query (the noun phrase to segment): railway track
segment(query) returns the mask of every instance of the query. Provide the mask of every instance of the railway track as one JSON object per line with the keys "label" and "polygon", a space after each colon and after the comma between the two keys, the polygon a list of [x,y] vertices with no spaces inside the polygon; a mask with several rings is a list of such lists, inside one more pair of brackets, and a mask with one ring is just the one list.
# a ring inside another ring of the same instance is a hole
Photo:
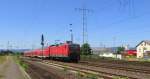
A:
{"label": "railway track", "polygon": [[113,73],[106,72],[99,70],[96,68],[91,68],[86,66],[85,68],[85,65],[81,66],[80,64],[80,66],[76,64],[76,65],[73,63],[64,63],[56,61],[43,61],[46,63],[50,63],[50,65],[54,65],[55,66],[67,68],[71,70],[78,71],[88,74],[94,74],[105,79],[113,79],[115,77],[119,77],[133,79],[138,79],[136,78],[123,75],[121,75]]}
{"label": "railway track", "polygon": [[[77,68],[73,67],[69,66],[70,67],[66,67],[66,64],[64,67],[64,63],[62,66],[62,64],[58,64],[58,62],[56,65],[56,61],[57,62],[56,60],[54,65],[54,60],[53,62],[52,60],[53,63],[52,63],[49,61],[42,61],[38,59],[38,60],[33,59],[32,61],[38,61],[39,63],[48,65],[57,67],[58,69],[58,67],[61,68],[66,68],[73,71],[79,71],[83,73],[90,74],[92,73],[93,75],[93,72],[86,72],[88,71],[81,68],[79,68],[75,67]],[[113,75],[112,77],[112,74],[107,75],[109,74],[105,75],[105,74],[102,75],[101,73],[100,77],[104,79],[112,79]],[[37,73],[34,74],[35,73],[32,73],[36,76],[36,75],[39,76]],[[38,72],[37,71],[33,71],[32,67],[31,70],[34,72]],[[41,79],[44,79],[42,77]],[[41,78],[37,78],[38,79],[39,79]],[[26,61],[26,60],[25,59],[25,61]],[[31,63],[30,62],[30,64],[31,64]],[[45,77],[45,79],[46,79],[46,78]],[[58,77],[58,79],[59,79],[59,78]],[[36,78],[35,78],[35,79],[36,79]]]}
{"label": "railway track", "polygon": [[[99,73],[113,75],[110,77],[114,76],[118,76],[127,77],[130,79],[149,79],[150,77],[150,72],[147,71],[149,70],[145,71],[140,69],[138,70],[130,68],[131,69],[120,67],[113,67],[104,65],[101,69],[101,66],[100,65],[96,65],[96,66],[92,64],[89,65],[89,64],[84,65],[86,64],[81,64],[80,63],[78,64],[77,65],[73,63],[67,63],[67,65],[72,67],[75,68],[84,69],[90,71],[98,72]],[[63,65],[64,65],[64,63],[56,61],[52,61],[52,62],[57,63]],[[84,67],[80,67],[81,65]],[[103,70],[103,68],[105,69],[107,70]],[[115,73],[115,71],[117,72],[119,73]],[[78,65],[80,64],[80,66]],[[66,66],[66,63],[65,64]]]}
{"label": "railway track", "polygon": [[[113,79],[114,77],[117,77],[122,75],[111,74],[111,73],[104,73],[104,72],[101,72],[99,71],[99,72],[88,69],[85,69],[85,68],[77,67],[72,65],[72,66],[66,65],[66,63],[63,63],[63,62],[58,62],[58,61],[50,61],[50,60],[43,61],[39,59],[28,59],[28,60],[36,61],[43,64],[45,64],[50,66],[54,66],[58,68],[59,67],[59,68],[67,68],[67,70],[76,71],[76,72],[80,72],[85,74],[93,74],[97,76],[101,79],[102,78],[102,79]],[[130,79],[135,79],[135,78],[130,78]],[[123,76],[122,77],[123,77]]]}
{"label": "railway track", "polygon": [[149,79],[150,77],[150,75],[148,71],[144,71],[139,69],[139,70],[137,69],[136,71],[136,69],[120,67],[113,67],[111,64],[110,66],[102,64],[100,66],[100,64],[85,62],[79,62],[78,64],[72,63],[67,63],[56,61],[46,60],[42,61],[36,60],[34,61],[38,61],[44,64],[49,64],[51,67],[51,65],[63,68],[66,68],[70,70],[78,71],[89,74],[89,73],[92,74],[98,75],[99,77],[103,77],[105,79],[111,79],[115,76],[116,78],[116,76],[127,77],[130,79]]}
{"label": "railway track", "polygon": [[106,64],[96,63],[85,61],[81,61],[80,64],[85,65],[99,67],[108,68],[113,69],[122,70],[126,71],[137,72],[141,73],[150,74],[150,68],[146,67],[144,70],[142,66],[142,68],[136,68],[141,66],[135,66],[133,67],[132,65],[132,67],[120,65],[118,64],[110,64],[112,63]]}
{"label": "railway track", "polygon": [[31,77],[33,79],[65,79],[59,76],[53,72],[45,68],[44,67],[46,66],[39,65],[29,61],[23,61],[28,64],[28,67],[27,72]]}

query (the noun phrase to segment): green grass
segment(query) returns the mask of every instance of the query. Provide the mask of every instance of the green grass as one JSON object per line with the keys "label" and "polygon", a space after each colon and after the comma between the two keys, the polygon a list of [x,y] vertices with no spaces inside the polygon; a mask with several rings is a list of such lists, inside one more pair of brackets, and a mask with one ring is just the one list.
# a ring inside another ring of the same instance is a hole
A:
{"label": "green grass", "polygon": [[18,57],[20,56],[14,56],[14,58],[15,62],[19,65],[25,70],[29,67],[28,66],[25,62],[21,61],[22,60]]}
{"label": "green grass", "polygon": [[4,77],[3,75],[0,75],[0,79]]}
{"label": "green grass", "polygon": [[117,76],[119,77],[113,77],[113,79],[130,79],[127,77],[121,77]]}
{"label": "green grass", "polygon": [[4,63],[6,60],[6,56],[0,56],[0,64]]}
{"label": "green grass", "polygon": [[150,59],[138,59],[139,62],[145,62],[149,63],[150,61]]}
{"label": "green grass", "polygon": [[83,73],[79,71],[77,71],[77,78],[80,79],[100,79],[98,75],[92,74]]}
{"label": "green grass", "polygon": [[87,77],[87,79],[98,79],[98,76],[93,74],[88,74]]}

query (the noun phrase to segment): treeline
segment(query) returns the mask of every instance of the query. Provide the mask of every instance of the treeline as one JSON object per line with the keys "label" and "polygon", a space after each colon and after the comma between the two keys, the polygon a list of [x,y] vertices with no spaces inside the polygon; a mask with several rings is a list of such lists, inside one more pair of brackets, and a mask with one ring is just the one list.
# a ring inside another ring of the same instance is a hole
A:
{"label": "treeline", "polygon": [[81,55],[92,55],[93,53],[92,54],[92,50],[90,46],[90,44],[86,43],[85,43],[81,46]]}
{"label": "treeline", "polygon": [[21,55],[23,53],[18,52],[14,52],[10,50],[1,50],[0,53],[0,55]]}

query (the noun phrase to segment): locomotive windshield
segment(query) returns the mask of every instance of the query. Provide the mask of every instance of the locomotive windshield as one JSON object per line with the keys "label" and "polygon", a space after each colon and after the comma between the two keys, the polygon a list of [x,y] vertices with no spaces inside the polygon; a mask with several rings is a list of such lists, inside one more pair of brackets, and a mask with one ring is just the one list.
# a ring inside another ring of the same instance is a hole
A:
{"label": "locomotive windshield", "polygon": [[71,45],[69,46],[71,51],[77,51],[81,48],[80,47],[79,45],[72,44],[74,45]]}

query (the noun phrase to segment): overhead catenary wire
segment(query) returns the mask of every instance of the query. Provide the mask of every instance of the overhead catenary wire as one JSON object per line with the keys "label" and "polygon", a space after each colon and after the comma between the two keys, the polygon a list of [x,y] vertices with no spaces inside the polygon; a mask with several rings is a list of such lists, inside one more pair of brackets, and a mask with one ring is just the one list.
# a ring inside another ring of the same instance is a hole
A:
{"label": "overhead catenary wire", "polygon": [[82,7],[83,8],[75,8],[75,10],[81,12],[82,18],[82,40],[83,38],[82,43],[85,44],[83,43],[88,43],[88,29],[87,24],[88,22],[87,21],[88,13],[91,12],[92,12],[92,10],[87,8],[86,5],[85,1],[83,0]]}

